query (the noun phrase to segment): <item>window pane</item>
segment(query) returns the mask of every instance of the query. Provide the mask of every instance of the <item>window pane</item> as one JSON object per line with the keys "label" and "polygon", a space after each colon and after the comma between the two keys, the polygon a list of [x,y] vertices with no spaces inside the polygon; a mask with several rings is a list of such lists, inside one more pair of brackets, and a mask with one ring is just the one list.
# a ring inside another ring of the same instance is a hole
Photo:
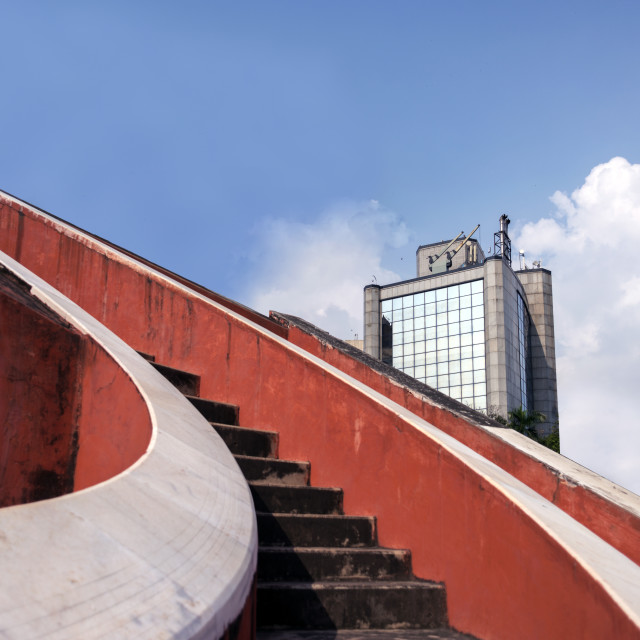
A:
{"label": "window pane", "polygon": [[471,372],[473,369],[473,362],[471,358],[467,359],[465,359],[461,360],[461,371],[464,372]]}
{"label": "window pane", "polygon": [[449,369],[450,373],[456,373],[460,372],[461,368],[461,364],[459,360],[451,360],[449,363]]}
{"label": "window pane", "polygon": [[476,306],[484,304],[483,303],[483,294],[481,293],[477,293],[472,295],[472,306]]}
{"label": "window pane", "polygon": [[461,334],[470,333],[472,328],[471,323],[473,321],[462,321],[464,322],[460,322],[460,332]]}
{"label": "window pane", "polygon": [[427,377],[426,380],[426,384],[427,384],[432,387],[435,388],[437,387],[437,377],[433,376],[434,377]]}
{"label": "window pane", "polygon": [[410,356],[404,356],[403,361],[403,365],[405,368],[414,366],[414,359],[412,355]]}
{"label": "window pane", "polygon": [[473,397],[473,385],[469,384],[470,385],[462,385],[462,397],[464,398],[468,398]]}
{"label": "window pane", "polygon": [[432,315],[436,313],[436,305],[435,303],[425,304],[425,315]]}
{"label": "window pane", "polygon": [[460,323],[458,322],[450,322],[449,327],[449,331],[450,335],[456,335],[460,334]]}
{"label": "window pane", "polygon": [[424,293],[414,294],[414,305],[423,305],[424,303],[424,299],[425,295]]}
{"label": "window pane", "polygon": [[467,346],[472,344],[472,334],[468,333],[460,336],[460,342],[461,346]]}
{"label": "window pane", "polygon": [[438,368],[438,374],[439,376],[444,375],[449,373],[448,364],[448,362],[439,362],[437,366]]}
{"label": "window pane", "polygon": [[437,365],[435,364],[428,364],[430,365],[426,365],[426,373],[427,377],[436,376],[437,374]]}
{"label": "window pane", "polygon": [[486,376],[485,369],[480,369],[482,370],[477,370],[473,372],[473,379],[474,383],[482,383],[486,382]]}
{"label": "window pane", "polygon": [[409,295],[410,296],[404,296],[402,299],[402,304],[403,308],[410,307],[414,306],[413,305],[413,296]]}
{"label": "window pane", "polygon": [[414,307],[414,316],[416,317],[420,317],[424,316],[424,309],[425,311],[424,305],[419,305]]}
{"label": "window pane", "polygon": [[420,341],[416,341],[414,344],[415,349],[415,353],[424,353],[425,351],[426,344],[424,340]]}
{"label": "window pane", "polygon": [[437,302],[436,306],[436,310],[438,314],[443,313],[447,311],[447,302],[448,301],[445,300]]}
{"label": "window pane", "polygon": [[484,370],[485,368],[485,359],[486,358],[483,357],[479,358],[475,358],[473,359],[474,365],[473,369],[478,370]]}
{"label": "window pane", "polygon": [[430,303],[434,303],[436,298],[435,297],[435,291],[429,291],[424,293],[425,297],[425,304]]}
{"label": "window pane", "polygon": [[448,362],[449,358],[448,357],[448,349],[443,349],[445,350],[440,350],[436,352],[437,354],[437,362],[440,363]]}
{"label": "window pane", "polygon": [[471,385],[473,382],[473,372],[469,371],[466,371],[461,373],[461,381],[463,385]]}
{"label": "window pane", "polygon": [[411,342],[410,343],[406,343],[404,346],[404,354],[405,356],[409,355],[413,355],[414,351],[414,344],[415,343]]}
{"label": "window pane", "polygon": [[427,340],[426,343],[426,351],[428,352],[435,351],[436,349],[436,344],[437,344],[436,340]]}
{"label": "window pane", "polygon": [[447,337],[449,333],[449,328],[447,324],[445,324],[437,327],[437,336],[438,338]]}
{"label": "window pane", "polygon": [[426,329],[425,330],[425,335],[426,339],[435,339],[436,337],[436,327],[430,327]]}
{"label": "window pane", "polygon": [[393,366],[396,368],[402,368],[403,362],[403,357],[401,356],[399,357],[394,357],[393,360]]}
{"label": "window pane", "polygon": [[390,312],[392,309],[392,301],[390,300],[385,300],[381,301],[381,309],[382,313]]}
{"label": "window pane", "polygon": [[[418,341],[423,341],[425,338],[425,331],[424,329],[420,329],[415,331],[415,340]],[[481,354],[477,354],[480,355],[484,355],[483,353]]]}
{"label": "window pane", "polygon": [[437,314],[436,319],[437,317],[437,324],[440,325],[447,324],[447,313],[445,312],[446,313],[441,313]]}
{"label": "window pane", "polygon": [[472,321],[472,323],[473,331],[480,331],[484,330],[484,318],[480,318]]}
{"label": "window pane", "polygon": [[459,296],[459,285],[452,285],[454,286],[447,287],[447,296],[449,299],[456,298]]}
{"label": "window pane", "polygon": [[403,323],[403,330],[406,331],[412,331],[414,327],[413,322],[413,320],[404,320]]}
{"label": "window pane", "polygon": [[416,329],[420,329],[424,328],[425,324],[425,319],[424,317],[420,317],[415,319],[414,320],[414,328]]}
{"label": "window pane", "polygon": [[414,332],[412,331],[408,331],[401,335],[403,335],[403,342],[404,344],[413,343],[414,339]]}
{"label": "window pane", "polygon": [[477,331],[473,333],[473,344],[483,344],[484,342],[484,331]]}
{"label": "window pane", "polygon": [[455,311],[459,309],[459,298],[455,297],[457,298],[449,299],[448,302],[448,310],[451,311]]}
{"label": "window pane", "polygon": [[474,395],[477,396],[482,396],[486,395],[486,384],[484,383],[480,383],[478,384],[474,384]]}
{"label": "window pane", "polygon": [[450,394],[453,399],[457,400],[461,400],[461,387],[459,386],[451,386],[450,389]]}
{"label": "window pane", "polygon": [[403,319],[407,320],[408,319],[412,319],[413,317],[413,307],[408,307],[403,310]]}
{"label": "window pane", "polygon": [[461,377],[460,373],[450,373],[449,377],[451,386],[456,386],[461,384]]}
{"label": "window pane", "polygon": [[412,367],[406,367],[405,366],[404,371],[407,375],[414,376],[414,368]]}
{"label": "window pane", "polygon": [[420,365],[424,365],[426,361],[426,357],[424,353],[419,353],[414,355],[414,363],[416,366]]}
{"label": "window pane", "polygon": [[430,316],[425,317],[425,326],[428,327],[432,327],[436,326],[436,315],[432,315]]}
{"label": "window pane", "polygon": [[447,298],[447,292],[446,288],[444,288],[436,290],[435,295],[436,293],[436,301],[446,300]]}
{"label": "window pane", "polygon": [[394,298],[392,301],[392,306],[393,310],[403,309],[402,308],[402,298]]}
{"label": "window pane", "polygon": [[450,341],[449,347],[449,356],[450,360],[459,360],[461,356],[461,350],[458,346],[458,348],[451,348],[451,343],[452,337],[448,340]]}
{"label": "window pane", "polygon": [[460,321],[467,321],[471,319],[471,311],[470,307],[465,309],[461,309],[460,312]]}
{"label": "window pane", "polygon": [[483,282],[482,280],[478,280],[471,283],[471,293],[474,294],[482,293],[483,289]]}
{"label": "window pane", "polygon": [[447,375],[439,375],[438,378],[438,388],[444,387],[448,387],[449,385],[449,376]]}

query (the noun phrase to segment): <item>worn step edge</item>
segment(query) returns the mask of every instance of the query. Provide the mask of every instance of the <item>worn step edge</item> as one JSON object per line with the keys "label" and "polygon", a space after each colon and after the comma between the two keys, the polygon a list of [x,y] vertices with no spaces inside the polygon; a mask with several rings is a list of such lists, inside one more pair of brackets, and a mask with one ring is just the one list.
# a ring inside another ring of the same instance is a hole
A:
{"label": "worn step edge", "polygon": [[252,493],[256,510],[277,513],[309,513],[343,515],[343,491],[339,488],[279,485],[267,482],[258,482],[250,481],[248,483]]}
{"label": "worn step edge", "polygon": [[149,363],[183,394],[195,397],[199,397],[200,391],[200,376],[195,374],[160,363],[153,361]]}
{"label": "worn step edge", "polygon": [[190,395],[184,395],[204,417],[209,421],[234,426],[238,426],[239,422],[239,406]]}
{"label": "worn step edge", "polygon": [[295,580],[310,582],[332,580],[346,581],[367,580],[395,581],[412,579],[411,554],[408,550],[398,550],[379,547],[359,548],[307,547],[277,548],[266,546],[260,546],[258,552],[258,584],[265,582],[289,582]]}
{"label": "worn step edge", "polygon": [[304,461],[283,460],[274,458],[236,454],[234,456],[247,480],[253,482],[267,482],[287,486],[308,486],[310,475],[310,462]]}
{"label": "worn step edge", "polygon": [[369,548],[377,545],[377,524],[375,516],[364,516],[312,514],[275,513],[256,511],[260,543],[271,547],[284,548],[310,546],[321,546],[333,548]]}
{"label": "worn step edge", "polygon": [[442,584],[415,580],[404,581],[327,581],[306,583],[294,582],[275,582],[258,584],[258,604],[257,619],[260,629],[291,628],[319,629],[324,628],[398,628],[443,628],[448,626],[446,607],[446,594]]}

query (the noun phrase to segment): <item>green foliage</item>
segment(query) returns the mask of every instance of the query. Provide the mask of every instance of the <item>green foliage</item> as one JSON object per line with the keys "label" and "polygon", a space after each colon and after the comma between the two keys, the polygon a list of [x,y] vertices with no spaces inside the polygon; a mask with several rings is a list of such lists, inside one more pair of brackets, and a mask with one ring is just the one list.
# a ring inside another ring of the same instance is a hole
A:
{"label": "green foliage", "polygon": [[508,413],[508,420],[496,413],[489,412],[489,417],[499,422],[505,426],[514,429],[529,438],[560,454],[560,445],[559,426],[557,422],[554,426],[552,432],[546,436],[538,436],[536,426],[546,421],[546,416],[540,412],[536,411],[528,412],[521,407],[513,410]]}

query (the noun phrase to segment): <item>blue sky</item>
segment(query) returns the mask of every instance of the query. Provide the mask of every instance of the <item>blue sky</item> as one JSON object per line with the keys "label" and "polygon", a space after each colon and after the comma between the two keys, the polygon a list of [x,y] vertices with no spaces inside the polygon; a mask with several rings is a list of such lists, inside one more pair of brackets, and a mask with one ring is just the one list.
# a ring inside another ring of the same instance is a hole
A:
{"label": "blue sky", "polygon": [[[595,182],[605,190],[613,183],[629,206],[625,220],[638,214],[633,168],[640,160],[639,3],[623,2],[294,1],[252,2],[26,2],[1,2],[2,15],[1,188],[226,295],[256,307],[300,314],[345,338],[361,332],[361,288],[375,277],[379,283],[414,276],[416,246],[480,227],[480,241],[489,247],[501,212],[511,215],[513,239],[528,238],[527,257],[541,257],[568,290],[584,291],[584,317],[592,303],[587,282],[572,270],[561,245],[539,241],[541,220],[556,220],[568,238],[594,211],[573,200],[577,215],[567,217],[557,194],[587,193],[593,169],[604,166],[631,179]],[[567,419],[567,455],[640,492],[640,458],[630,458],[628,437],[640,426],[630,407],[612,422],[633,421],[624,433],[611,428],[612,451],[604,465],[597,423],[590,430]],[[602,259],[621,249],[627,235],[619,235],[613,246],[583,247],[571,260]],[[564,407],[580,406],[580,388],[567,373],[561,381],[560,418]],[[567,335],[556,337],[566,367],[576,366],[581,343]],[[604,328],[614,320],[605,317],[591,335],[602,357],[623,346],[606,343]],[[636,359],[626,353],[627,379],[640,383]],[[618,282],[613,264],[604,285],[635,287],[631,279]],[[556,296],[558,326],[574,327]],[[613,387],[601,401],[606,407],[621,401]],[[632,313],[626,336],[638,330]],[[621,156],[628,164],[607,164]],[[606,193],[597,202],[607,209]]]}

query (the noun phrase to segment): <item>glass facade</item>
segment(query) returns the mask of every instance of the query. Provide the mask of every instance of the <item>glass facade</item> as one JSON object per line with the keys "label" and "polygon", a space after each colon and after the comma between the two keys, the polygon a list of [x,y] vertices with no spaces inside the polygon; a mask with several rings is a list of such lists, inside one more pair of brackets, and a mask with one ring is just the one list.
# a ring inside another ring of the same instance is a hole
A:
{"label": "glass facade", "polygon": [[382,301],[382,355],[384,361],[425,383],[477,410],[486,410],[486,379],[483,280],[475,281]]}
{"label": "glass facade", "polygon": [[528,369],[529,367],[529,330],[530,322],[528,310],[522,298],[519,293],[517,296],[518,320],[518,336],[519,358],[520,386],[521,404],[523,411],[528,411],[530,406],[529,398],[530,396],[530,378]]}

